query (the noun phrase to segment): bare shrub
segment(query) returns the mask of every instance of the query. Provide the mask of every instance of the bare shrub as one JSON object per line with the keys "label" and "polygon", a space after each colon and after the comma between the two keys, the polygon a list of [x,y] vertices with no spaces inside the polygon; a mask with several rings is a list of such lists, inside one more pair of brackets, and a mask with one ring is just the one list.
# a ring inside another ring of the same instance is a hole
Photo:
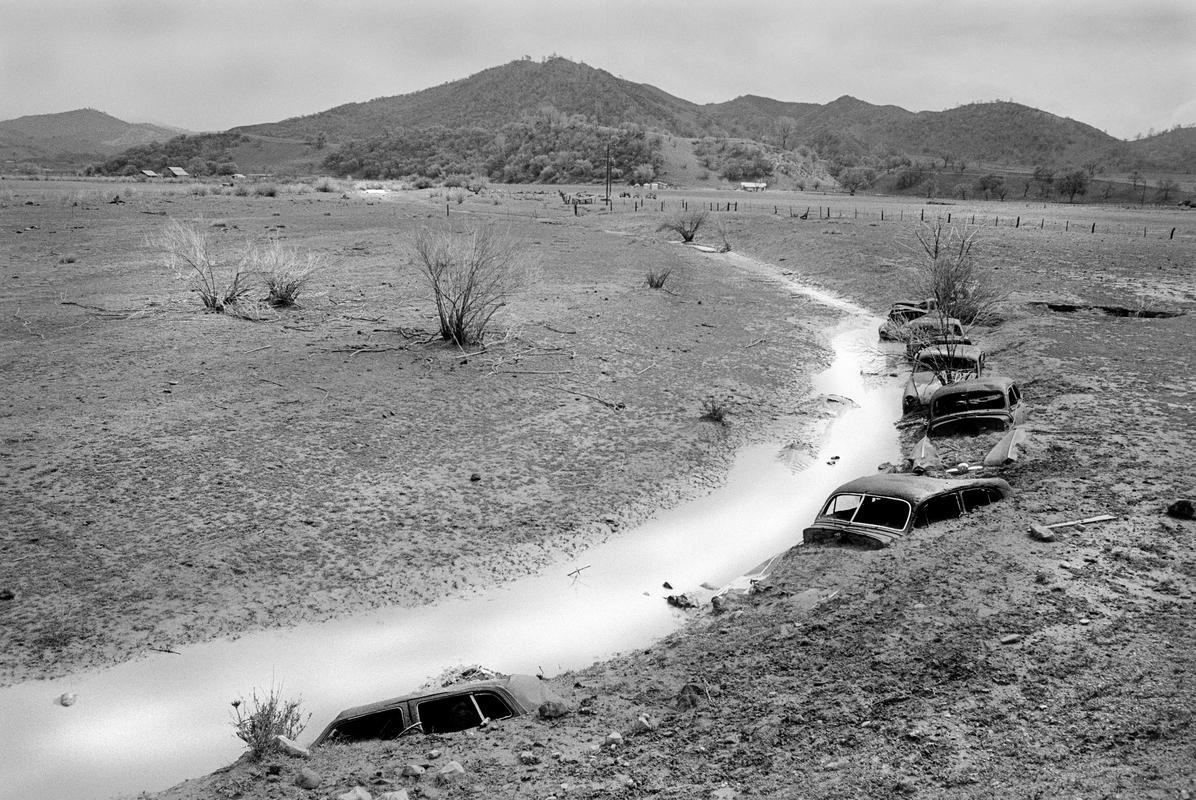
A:
{"label": "bare shrub", "polygon": [[278,750],[276,737],[280,735],[293,740],[302,732],[311,716],[302,714],[300,700],[285,700],[282,696],[281,687],[272,685],[267,693],[259,695],[259,690],[254,689],[249,701],[239,699],[232,701],[232,721],[236,736],[246,743],[251,759],[257,761]]}
{"label": "bare shrub", "polygon": [[918,245],[915,249],[918,258],[914,289],[919,298],[934,298],[941,317],[958,319],[963,325],[988,324],[1000,321],[995,307],[1007,294],[1006,289],[997,283],[996,276],[980,267],[973,252],[979,233],[978,228],[966,233],[953,226],[946,228],[940,220],[933,225],[925,224],[915,233]]}
{"label": "bare shrub", "polygon": [[500,232],[492,225],[485,225],[460,233],[423,227],[415,234],[412,242],[416,266],[428,280],[437,309],[442,339],[461,346],[482,342],[492,317],[511,297],[529,284],[532,277],[522,249],[506,232]]}
{"label": "bare shrub", "polygon": [[681,236],[684,242],[692,242],[697,232],[707,217],[707,212],[698,210],[680,212],[668,218],[658,226],[657,231],[672,231]]}
{"label": "bare shrub", "polygon": [[253,271],[261,275],[268,292],[266,303],[276,307],[289,307],[295,305],[298,296],[310,281],[313,275],[325,266],[323,256],[313,253],[301,253],[297,249],[287,246],[275,239],[271,239],[268,243],[251,249],[248,260]]}
{"label": "bare shrub", "polygon": [[254,185],[254,192],[257,196],[270,197],[275,197],[278,193],[278,187],[272,183],[263,183]]}
{"label": "bare shrub", "polygon": [[149,244],[159,250],[167,267],[174,270],[178,278],[191,277],[193,288],[200,296],[205,308],[221,313],[227,313],[241,303],[248,303],[253,289],[244,255],[231,257],[224,256],[208,230],[172,219]]}
{"label": "bare shrub", "polygon": [[721,219],[717,220],[716,229],[721,243],[717,249],[721,253],[731,252],[732,248],[726,226]]}
{"label": "bare shrub", "polygon": [[728,410],[727,403],[711,395],[704,398],[702,405],[702,412],[700,416],[701,420],[715,423],[724,426],[728,424],[727,418]]}
{"label": "bare shrub", "polygon": [[653,289],[659,289],[663,288],[667,280],[671,274],[671,268],[664,268],[659,270],[650,270],[647,274],[646,278],[648,286]]}
{"label": "bare shrub", "polygon": [[334,193],[342,191],[342,187],[341,182],[329,177],[320,177],[314,184],[314,188],[316,192]]}
{"label": "bare shrub", "polygon": [[455,188],[451,188],[445,193],[448,200],[457,204],[460,205],[464,203],[468,193],[464,188],[457,187]]}

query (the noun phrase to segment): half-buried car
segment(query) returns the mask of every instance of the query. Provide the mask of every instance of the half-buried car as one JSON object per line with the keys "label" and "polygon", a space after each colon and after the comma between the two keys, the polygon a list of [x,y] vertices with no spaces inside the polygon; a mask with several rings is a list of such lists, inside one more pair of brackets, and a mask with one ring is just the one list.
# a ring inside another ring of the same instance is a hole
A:
{"label": "half-buried car", "polygon": [[978,346],[961,344],[952,345],[938,344],[923,348],[915,356],[911,374],[906,383],[902,400],[904,413],[909,413],[926,405],[935,391],[945,385],[983,376],[986,355]]}
{"label": "half-buried car", "polygon": [[915,529],[952,519],[1008,497],[1012,490],[1007,482],[998,478],[943,479],[902,473],[889,473],[858,478],[835,489],[812,524],[803,530],[803,543],[843,543],[875,548],[884,547]]}
{"label": "half-buried car", "polygon": [[972,436],[984,433],[1005,431],[1023,422],[1025,417],[1025,406],[1020,388],[1012,378],[998,376],[988,376],[953,383],[937,389],[930,397],[927,434],[932,437],[964,435]]}
{"label": "half-buried car", "polygon": [[535,712],[547,701],[562,702],[545,682],[533,676],[513,675],[505,678],[454,684],[446,687],[406,695],[344,710],[334,718],[312,744],[396,738],[411,732],[434,733],[450,733],[481,726],[493,721]]}

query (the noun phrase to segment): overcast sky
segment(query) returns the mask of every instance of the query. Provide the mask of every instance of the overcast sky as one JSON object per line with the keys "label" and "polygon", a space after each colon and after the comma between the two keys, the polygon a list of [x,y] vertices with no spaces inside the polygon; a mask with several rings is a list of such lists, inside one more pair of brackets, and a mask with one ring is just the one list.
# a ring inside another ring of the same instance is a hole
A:
{"label": "overcast sky", "polygon": [[0,0],[0,119],[92,107],[129,121],[154,121],[196,130],[219,130],[321,111],[339,104],[417,91],[528,55],[536,59],[556,53],[698,103],[725,101],[747,93],[788,101],[827,102],[846,93],[875,104],[895,104],[911,110],[940,110],[969,102],[1009,99],[1090,124],[1120,138],[1196,123],[1196,0],[639,0],[70,0]]}

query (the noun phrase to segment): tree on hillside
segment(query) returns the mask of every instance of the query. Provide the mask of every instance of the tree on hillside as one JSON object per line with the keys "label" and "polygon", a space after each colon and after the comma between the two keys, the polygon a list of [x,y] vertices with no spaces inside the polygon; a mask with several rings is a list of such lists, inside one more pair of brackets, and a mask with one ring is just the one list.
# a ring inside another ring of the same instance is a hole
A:
{"label": "tree on hillside", "polygon": [[841,171],[838,179],[840,185],[852,195],[855,195],[856,191],[861,188],[865,188],[875,180],[876,174],[874,170],[862,167],[855,167]]}
{"label": "tree on hillside", "polygon": [[987,174],[976,180],[975,189],[987,199],[995,195],[1003,199],[1006,192],[1004,178],[996,174]]}
{"label": "tree on hillside", "polygon": [[782,116],[777,119],[775,125],[776,136],[781,149],[788,149],[788,145],[796,133],[798,125],[796,120],[788,116]]}
{"label": "tree on hillside", "polygon": [[1178,187],[1177,183],[1173,180],[1166,178],[1158,180],[1157,189],[1157,197],[1159,202],[1165,204],[1169,201],[1171,195]]}
{"label": "tree on hillside", "polygon": [[1045,198],[1049,196],[1054,180],[1054,170],[1048,168],[1043,166],[1036,166],[1033,172],[1032,180],[1038,187],[1038,192],[1040,197]]}
{"label": "tree on hillside", "polygon": [[1074,202],[1074,198],[1077,194],[1082,195],[1086,194],[1088,189],[1089,179],[1088,174],[1082,169],[1078,169],[1067,172],[1058,179],[1057,186],[1060,193],[1067,196],[1069,203]]}

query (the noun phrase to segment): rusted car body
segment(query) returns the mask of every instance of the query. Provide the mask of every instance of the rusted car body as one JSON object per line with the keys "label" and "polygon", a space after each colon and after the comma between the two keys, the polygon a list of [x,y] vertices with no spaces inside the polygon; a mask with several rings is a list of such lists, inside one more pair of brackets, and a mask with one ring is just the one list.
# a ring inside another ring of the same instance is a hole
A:
{"label": "rusted car body", "polygon": [[945,317],[935,313],[929,313],[911,321],[903,328],[901,339],[906,345],[906,355],[912,359],[921,350],[932,345],[943,345],[952,346],[973,344],[967,335],[960,320],[952,317]]}
{"label": "rusted car body", "polygon": [[928,312],[937,308],[937,303],[932,297],[921,301],[915,301],[903,300],[894,302],[885,321],[879,328],[879,339],[889,341],[904,341],[903,331],[906,325],[915,319],[925,316]]}
{"label": "rusted car body", "polygon": [[561,700],[545,682],[533,676],[513,675],[505,678],[456,684],[446,687],[402,696],[344,710],[334,718],[312,744],[380,739],[393,739],[411,732],[436,733],[449,733],[480,726],[492,721],[535,712],[544,702]]}
{"label": "rusted car body", "polygon": [[946,385],[937,390],[930,396],[927,432],[929,436],[977,435],[981,433],[1005,431],[1025,420],[1025,406],[1020,388],[1013,379],[1001,376],[987,376]]}
{"label": "rusted car body", "polygon": [[898,473],[862,477],[841,485],[831,494],[813,523],[803,530],[803,541],[808,544],[829,542],[854,544],[875,548],[884,547],[915,529],[954,518],[1008,497],[1012,491],[1008,483],[1000,478],[977,478],[943,479],[910,474]]}
{"label": "rusted car body", "polygon": [[903,392],[903,412],[908,413],[928,404],[933,393],[942,386],[983,376],[985,361],[985,353],[977,345],[964,345],[936,344],[922,349],[915,355],[912,370]]}

